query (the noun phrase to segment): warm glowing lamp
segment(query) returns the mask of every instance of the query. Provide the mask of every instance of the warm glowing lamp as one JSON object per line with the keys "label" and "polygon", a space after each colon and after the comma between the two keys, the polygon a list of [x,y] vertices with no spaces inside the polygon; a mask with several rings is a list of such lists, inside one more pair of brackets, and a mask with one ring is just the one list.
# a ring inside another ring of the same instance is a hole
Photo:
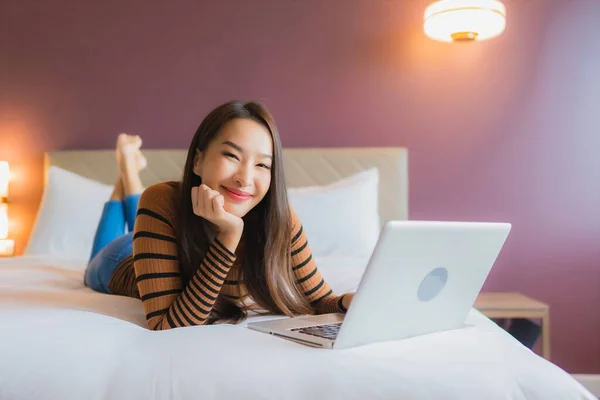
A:
{"label": "warm glowing lamp", "polygon": [[10,175],[10,171],[8,162],[4,161],[0,161],[0,202],[5,203],[7,199],[8,195],[8,187]]}
{"label": "warm glowing lamp", "polygon": [[8,207],[6,203],[0,203],[0,240],[6,239],[8,236]]}
{"label": "warm glowing lamp", "polygon": [[8,187],[10,175],[9,163],[5,161],[0,161],[0,256],[12,256],[14,253],[14,240],[7,239],[8,235],[8,228],[9,224],[8,217],[8,206],[7,202],[8,194]]}
{"label": "warm glowing lamp", "polygon": [[446,42],[466,42],[487,40],[496,37],[504,31],[506,24],[506,8],[500,0],[439,0],[426,8],[424,18],[424,30],[426,35],[435,40]]}

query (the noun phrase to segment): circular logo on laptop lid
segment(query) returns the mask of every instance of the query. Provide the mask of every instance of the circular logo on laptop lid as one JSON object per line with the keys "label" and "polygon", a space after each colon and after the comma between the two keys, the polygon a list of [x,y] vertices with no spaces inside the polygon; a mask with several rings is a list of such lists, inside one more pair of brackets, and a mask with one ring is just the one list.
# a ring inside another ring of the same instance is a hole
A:
{"label": "circular logo on laptop lid", "polygon": [[448,272],[445,268],[441,267],[433,270],[425,277],[419,286],[418,293],[418,297],[420,301],[426,302],[431,300],[438,296],[447,283],[448,276]]}

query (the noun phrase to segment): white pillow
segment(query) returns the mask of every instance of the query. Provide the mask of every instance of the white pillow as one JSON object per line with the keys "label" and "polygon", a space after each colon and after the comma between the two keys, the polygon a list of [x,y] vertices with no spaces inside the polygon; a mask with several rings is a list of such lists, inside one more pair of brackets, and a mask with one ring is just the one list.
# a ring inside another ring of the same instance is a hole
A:
{"label": "white pillow", "polygon": [[[314,257],[331,256],[368,257],[376,244],[380,229],[380,218],[378,212],[378,186],[379,176],[376,167],[342,179],[329,185],[295,188],[288,189],[289,200],[305,229]],[[30,240],[24,254],[29,255],[49,255],[82,260],[87,260],[90,255],[94,237],[105,202],[109,199],[113,187],[78,175],[55,166],[50,166],[48,174],[48,181]]]}
{"label": "white pillow", "polygon": [[86,178],[52,165],[48,172],[48,181],[36,219],[30,240],[24,253],[26,255],[50,255],[73,259],[87,260],[90,255],[94,237],[104,205],[112,193],[113,187]]}
{"label": "white pillow", "polygon": [[355,257],[366,257],[370,256],[376,244],[380,231],[380,218],[378,208],[379,175],[377,168],[371,168],[340,180],[329,185],[288,189],[288,195],[291,206],[298,216],[306,232],[309,244],[314,257],[340,256]]}

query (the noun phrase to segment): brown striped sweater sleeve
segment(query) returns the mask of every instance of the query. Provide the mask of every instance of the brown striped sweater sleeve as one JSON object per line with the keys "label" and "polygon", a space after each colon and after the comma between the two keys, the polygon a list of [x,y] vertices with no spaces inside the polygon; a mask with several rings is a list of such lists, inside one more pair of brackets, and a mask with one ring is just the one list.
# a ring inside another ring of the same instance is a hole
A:
{"label": "brown striped sweater sleeve", "polygon": [[291,210],[292,218],[292,242],[291,246],[292,266],[296,279],[296,283],[299,285],[300,289],[308,299],[317,314],[334,313],[345,313],[346,311],[342,304],[342,299],[344,295],[340,296],[336,296],[320,274],[314,260],[309,246],[307,237],[299,219],[293,210]]}
{"label": "brown striped sweater sleeve", "polygon": [[205,324],[223,284],[228,272],[235,260],[235,255],[217,240],[213,242],[195,274],[186,287],[182,287],[178,250],[174,228],[174,214],[176,187],[163,183],[146,188],[140,198],[134,232],[133,253],[136,282],[143,305],[149,329],[162,330],[180,327]]}

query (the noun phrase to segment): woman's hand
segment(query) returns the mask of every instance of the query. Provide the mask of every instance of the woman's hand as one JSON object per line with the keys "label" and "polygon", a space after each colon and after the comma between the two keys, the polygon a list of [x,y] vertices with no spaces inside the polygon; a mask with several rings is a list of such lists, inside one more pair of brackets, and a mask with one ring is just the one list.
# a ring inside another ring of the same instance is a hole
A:
{"label": "woman's hand", "polygon": [[191,193],[193,210],[195,214],[209,221],[217,227],[219,240],[226,246],[235,250],[242,234],[244,225],[242,218],[236,216],[228,212],[224,208],[224,198],[222,194],[204,184],[197,187],[192,187]]}

